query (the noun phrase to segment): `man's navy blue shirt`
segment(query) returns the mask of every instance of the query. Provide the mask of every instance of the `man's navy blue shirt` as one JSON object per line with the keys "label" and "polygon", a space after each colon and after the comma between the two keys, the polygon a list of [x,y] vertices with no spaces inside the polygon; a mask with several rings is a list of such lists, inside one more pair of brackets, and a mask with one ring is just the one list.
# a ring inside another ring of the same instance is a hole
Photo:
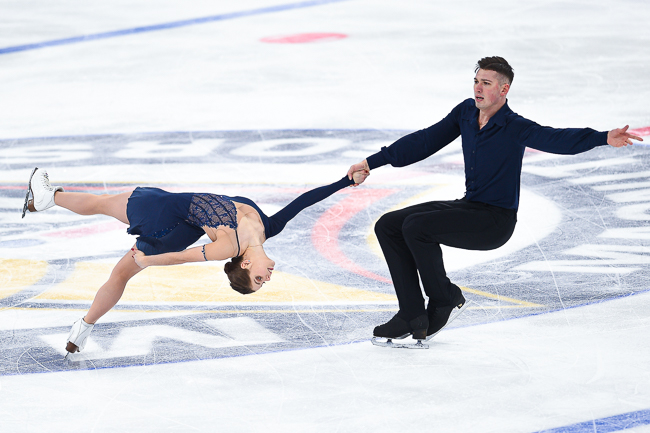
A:
{"label": "man's navy blue shirt", "polygon": [[466,188],[465,199],[510,209],[518,210],[523,155],[526,147],[557,154],[577,154],[607,143],[607,132],[599,132],[589,128],[556,129],[542,126],[515,113],[509,108],[507,102],[488,122],[481,130],[478,125],[479,110],[475,105],[474,99],[467,99],[454,108],[444,119],[428,128],[410,134],[401,138],[388,147],[383,147],[381,151],[367,158],[368,166],[372,169],[388,164],[398,168],[423,160],[438,151],[461,135],[465,166]]}

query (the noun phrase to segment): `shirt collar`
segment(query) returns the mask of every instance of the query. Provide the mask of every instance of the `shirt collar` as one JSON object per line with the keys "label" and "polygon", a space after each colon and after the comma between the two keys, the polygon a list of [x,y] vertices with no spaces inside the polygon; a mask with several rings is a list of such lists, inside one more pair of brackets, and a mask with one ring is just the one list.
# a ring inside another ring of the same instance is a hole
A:
{"label": "shirt collar", "polygon": [[[509,108],[507,98],[505,103],[489,121],[489,123],[494,123],[500,126],[504,126],[506,123],[506,116],[513,111]],[[478,118],[479,109],[474,106],[472,110],[468,110],[463,117],[465,120],[474,121]]]}

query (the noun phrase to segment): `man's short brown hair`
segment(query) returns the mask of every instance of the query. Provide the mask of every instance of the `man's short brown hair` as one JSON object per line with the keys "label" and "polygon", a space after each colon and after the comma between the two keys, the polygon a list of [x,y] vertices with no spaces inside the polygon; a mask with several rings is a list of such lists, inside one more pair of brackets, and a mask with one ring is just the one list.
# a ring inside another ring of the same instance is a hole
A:
{"label": "man's short brown hair", "polygon": [[513,69],[504,58],[496,56],[490,57],[485,57],[479,60],[477,64],[475,70],[475,74],[480,69],[494,71],[506,78],[508,84],[511,84],[514,78],[514,71]]}

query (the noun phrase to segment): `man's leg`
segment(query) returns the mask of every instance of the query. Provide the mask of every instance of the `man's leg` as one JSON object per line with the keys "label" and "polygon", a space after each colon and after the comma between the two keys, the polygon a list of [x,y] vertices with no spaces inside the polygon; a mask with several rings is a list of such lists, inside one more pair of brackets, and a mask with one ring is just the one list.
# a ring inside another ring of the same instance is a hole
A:
{"label": "man's leg", "polygon": [[457,248],[472,250],[490,250],[502,246],[510,237],[514,230],[516,219],[514,211],[507,211],[487,205],[459,200],[455,202],[432,202],[431,211],[408,215],[404,222],[403,229],[405,240],[417,266],[425,292],[429,298],[430,305],[437,306],[451,305],[460,292],[457,286],[451,283],[445,272],[442,256],[441,244]]}
{"label": "man's leg", "polygon": [[[452,201],[424,203],[386,214],[380,218],[375,227],[375,231],[389,268],[399,303],[399,311],[397,316],[407,322],[419,317],[428,310],[430,321],[433,311],[439,306],[449,310],[440,327],[445,324],[455,301],[463,298],[460,289],[449,280],[445,271],[440,244],[467,249],[490,250],[502,245],[511,237],[516,221],[516,211],[509,211],[478,203],[456,200]],[[419,283],[418,273],[429,300],[429,307],[425,311],[424,302]]]}
{"label": "man's leg", "polygon": [[405,240],[402,227],[406,218],[413,214],[424,212],[428,208],[421,205],[416,205],[385,214],[378,220],[375,226],[375,232],[389,269],[399,304],[399,311],[397,315],[406,321],[412,320],[425,312],[424,306],[424,300],[420,286],[418,274],[417,264]]}

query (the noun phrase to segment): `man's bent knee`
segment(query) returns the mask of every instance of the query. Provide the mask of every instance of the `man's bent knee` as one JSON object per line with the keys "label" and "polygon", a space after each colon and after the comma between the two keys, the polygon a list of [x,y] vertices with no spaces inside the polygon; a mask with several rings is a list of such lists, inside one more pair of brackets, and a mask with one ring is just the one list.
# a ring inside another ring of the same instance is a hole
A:
{"label": "man's bent knee", "polygon": [[402,221],[397,219],[394,212],[390,212],[381,216],[375,225],[374,229],[377,236],[380,236],[385,234],[389,234],[402,231],[401,230]]}
{"label": "man's bent knee", "polygon": [[422,232],[421,221],[414,215],[409,215],[404,221],[402,225],[402,230],[405,240],[411,239],[412,240],[417,240],[419,236],[420,236]]}

